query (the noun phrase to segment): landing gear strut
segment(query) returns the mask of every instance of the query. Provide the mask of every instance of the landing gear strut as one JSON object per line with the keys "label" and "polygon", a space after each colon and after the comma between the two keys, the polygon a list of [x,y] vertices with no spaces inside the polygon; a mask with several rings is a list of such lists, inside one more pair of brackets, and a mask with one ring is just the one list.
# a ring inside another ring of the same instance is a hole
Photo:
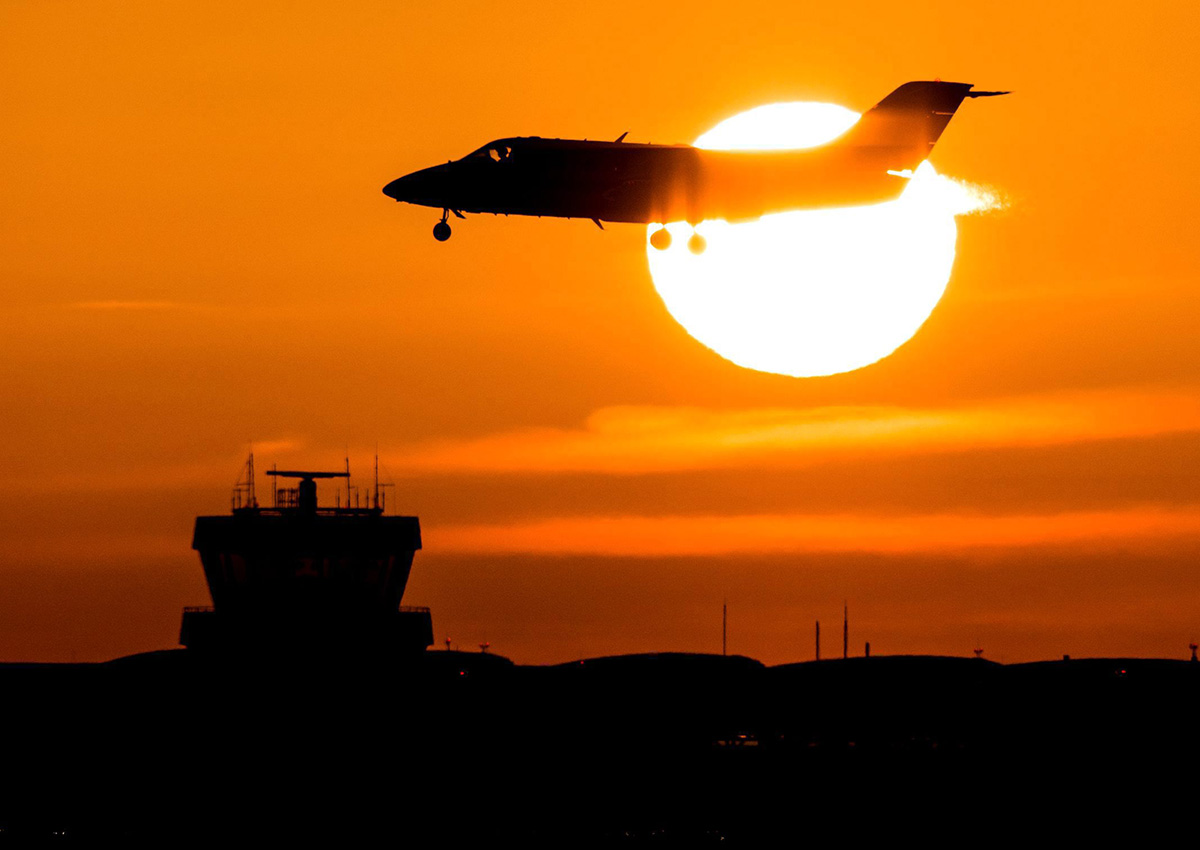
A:
{"label": "landing gear strut", "polygon": [[443,211],[442,219],[433,227],[433,235],[436,240],[440,242],[444,242],[450,238],[451,234],[451,228],[447,220],[450,212],[448,209]]}

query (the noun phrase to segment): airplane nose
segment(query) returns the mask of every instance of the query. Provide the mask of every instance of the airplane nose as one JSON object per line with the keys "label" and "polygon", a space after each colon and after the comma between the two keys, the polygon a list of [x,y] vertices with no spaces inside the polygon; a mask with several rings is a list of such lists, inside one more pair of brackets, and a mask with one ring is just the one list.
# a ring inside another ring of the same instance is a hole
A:
{"label": "airplane nose", "polygon": [[413,182],[411,178],[415,175],[410,174],[396,179],[387,184],[382,190],[385,195],[399,201],[406,201],[410,197]]}
{"label": "airplane nose", "polygon": [[446,166],[434,166],[434,167],[420,170],[401,177],[387,184],[383,189],[384,194],[398,201],[427,205],[439,205],[441,196],[446,188]]}

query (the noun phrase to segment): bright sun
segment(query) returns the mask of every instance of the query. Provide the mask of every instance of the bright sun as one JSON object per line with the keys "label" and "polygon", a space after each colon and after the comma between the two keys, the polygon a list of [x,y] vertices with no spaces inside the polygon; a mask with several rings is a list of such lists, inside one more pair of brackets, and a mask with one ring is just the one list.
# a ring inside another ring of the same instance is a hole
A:
{"label": "bright sun", "polygon": [[[987,201],[960,183],[938,176],[928,162],[921,165],[898,201],[862,207],[789,212],[738,224],[707,220],[696,228],[707,240],[707,251],[696,257],[685,247],[691,228],[685,223],[668,224],[672,246],[662,252],[649,246],[649,236],[659,225],[648,227],[647,250],[653,281],[669,312],[693,337],[734,363],[757,370],[802,377],[827,375],[856,369],[882,359],[914,335],[936,306],[948,282],[955,254],[955,215],[985,206]],[[859,115],[843,107],[820,103],[778,103],[753,109],[722,122],[697,140],[697,147],[731,149],[800,148],[826,143],[854,125]]]}

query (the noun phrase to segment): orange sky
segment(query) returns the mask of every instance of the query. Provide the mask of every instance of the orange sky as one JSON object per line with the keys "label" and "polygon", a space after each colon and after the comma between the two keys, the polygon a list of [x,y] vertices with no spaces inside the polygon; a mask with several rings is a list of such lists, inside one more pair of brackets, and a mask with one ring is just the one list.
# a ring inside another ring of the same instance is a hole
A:
{"label": "orange sky", "polygon": [[[0,659],[85,660],[174,645],[180,606],[207,601],[189,533],[195,514],[221,512],[250,440],[261,463],[367,467],[377,443],[402,510],[420,515],[427,535],[405,602],[432,604],[436,633],[533,663],[620,651],[719,649],[720,602],[730,601],[731,648],[773,663],[810,657],[812,620],[834,624],[849,599],[856,648],[869,638],[875,652],[968,653],[977,643],[1006,660],[1089,654],[1183,655],[1200,633],[1200,361],[1194,206],[1200,184],[1194,38],[1200,13],[1185,4],[980,4],[762,3],[739,9],[691,3],[357,5],[11,2],[0,6],[0,274],[8,307],[0,348]],[[932,156],[940,172],[999,189],[1009,208],[959,220],[958,259],[945,297],[918,335],[885,361],[847,375],[801,380],[741,370],[694,342],[667,314],[648,277],[642,227],[471,216],[443,246],[429,236],[437,212],[391,203],[379,191],[387,180],[513,134],[687,142],[725,117],[760,103],[818,98],[862,111],[904,80],[939,77],[1016,91],[1008,99],[967,102]]]}

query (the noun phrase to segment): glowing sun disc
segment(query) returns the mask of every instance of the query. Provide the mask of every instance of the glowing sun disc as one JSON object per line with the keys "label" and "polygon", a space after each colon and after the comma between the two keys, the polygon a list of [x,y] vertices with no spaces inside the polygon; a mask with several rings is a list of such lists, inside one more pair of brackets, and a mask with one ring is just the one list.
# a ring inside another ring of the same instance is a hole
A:
{"label": "glowing sun disc", "polygon": [[[685,247],[691,228],[685,223],[667,224],[673,238],[671,247],[661,252],[649,246],[649,236],[659,225],[648,227],[646,249],[654,284],[669,312],[694,338],[734,363],[752,369],[800,377],[828,375],[857,369],[884,358],[914,335],[938,303],[948,282],[955,255],[955,207],[930,164],[922,164],[899,200],[873,206],[788,212],[745,223],[704,222],[696,229],[707,239],[707,250],[697,257]],[[697,147],[733,149],[802,147],[825,143],[848,129],[859,116],[832,104],[798,102],[755,108],[722,122],[697,140]]]}

